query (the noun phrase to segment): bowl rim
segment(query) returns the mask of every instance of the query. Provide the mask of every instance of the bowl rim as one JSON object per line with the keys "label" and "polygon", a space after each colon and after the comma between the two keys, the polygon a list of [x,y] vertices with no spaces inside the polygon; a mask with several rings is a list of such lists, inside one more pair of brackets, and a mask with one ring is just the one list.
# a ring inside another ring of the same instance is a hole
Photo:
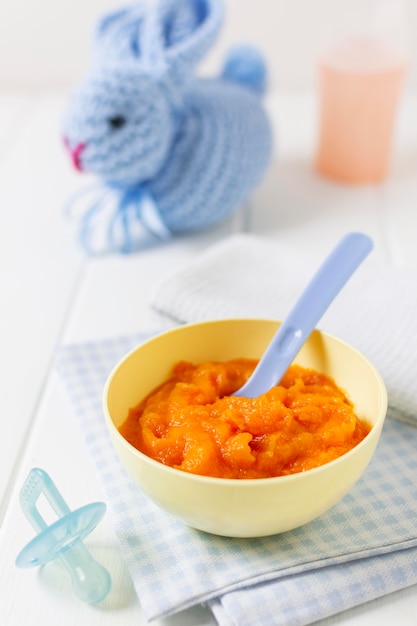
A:
{"label": "bowl rim", "polygon": [[249,478],[245,479],[216,477],[196,474],[167,465],[148,456],[139,450],[124,438],[113,422],[107,404],[108,392],[112,381],[116,373],[125,362],[136,352],[145,345],[163,336],[180,331],[185,328],[219,323],[240,321],[253,322],[269,322],[281,324],[281,320],[270,318],[238,317],[208,320],[199,322],[186,323],[155,334],[131,349],[117,362],[108,375],[103,388],[102,397],[102,408],[107,426],[123,445],[147,464],[153,466],[159,471],[177,476],[181,476],[186,480],[195,481],[217,485],[245,485],[249,486],[291,482],[298,479],[302,476],[312,476],[324,471],[329,466],[335,466],[359,451],[367,444],[372,436],[378,437],[383,428],[388,408],[388,395],[384,380],[375,365],[358,349],[342,339],[317,327],[313,330],[345,346],[350,350],[356,353],[368,366],[374,375],[381,393],[381,411],[371,429],[364,439],[351,449],[335,459],[314,468],[287,475],[259,478]]}

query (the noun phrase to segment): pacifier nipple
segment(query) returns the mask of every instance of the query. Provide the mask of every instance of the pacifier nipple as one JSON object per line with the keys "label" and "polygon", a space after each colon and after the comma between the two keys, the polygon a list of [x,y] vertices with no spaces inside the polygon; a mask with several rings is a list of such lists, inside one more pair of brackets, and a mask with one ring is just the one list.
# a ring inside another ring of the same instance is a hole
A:
{"label": "pacifier nipple", "polygon": [[[45,564],[58,558],[70,574],[74,591],[81,600],[94,604],[103,600],[109,593],[111,586],[111,577],[107,570],[92,557],[82,541],[97,525],[105,513],[106,505],[101,502],[92,503],[73,511],[71,511],[47,473],[41,469],[35,467],[29,474],[21,490],[19,498],[23,512],[38,534],[21,550],[16,559],[16,566],[26,568]],[[43,493],[58,517],[57,521],[48,526],[36,506],[38,498]]]}

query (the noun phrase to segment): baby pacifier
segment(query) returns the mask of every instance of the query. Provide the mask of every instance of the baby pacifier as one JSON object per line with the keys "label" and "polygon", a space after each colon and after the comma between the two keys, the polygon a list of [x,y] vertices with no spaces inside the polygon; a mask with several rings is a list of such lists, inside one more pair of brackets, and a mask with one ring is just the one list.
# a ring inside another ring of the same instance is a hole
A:
{"label": "baby pacifier", "polygon": [[[24,568],[42,565],[58,558],[70,574],[74,591],[81,600],[94,604],[103,600],[111,589],[111,577],[107,570],[94,559],[83,543],[83,539],[96,527],[106,511],[106,505],[101,502],[95,502],[71,511],[47,473],[40,468],[32,468],[21,490],[19,497],[22,510],[38,534],[21,550],[16,559],[16,566]],[[37,500],[42,493],[58,517],[57,521],[48,526],[37,508]]]}

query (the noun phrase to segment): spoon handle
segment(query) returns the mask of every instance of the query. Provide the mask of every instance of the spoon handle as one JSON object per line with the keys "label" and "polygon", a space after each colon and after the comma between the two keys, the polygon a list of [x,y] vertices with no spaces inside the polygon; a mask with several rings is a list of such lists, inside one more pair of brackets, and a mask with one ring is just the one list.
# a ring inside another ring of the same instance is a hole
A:
{"label": "spoon handle", "polygon": [[233,395],[247,397],[257,397],[279,383],[282,377],[326,310],[347,281],[371,250],[374,242],[367,235],[360,233],[350,233],[344,236],[327,258],[306,288],[286,319],[276,333],[249,380]]}

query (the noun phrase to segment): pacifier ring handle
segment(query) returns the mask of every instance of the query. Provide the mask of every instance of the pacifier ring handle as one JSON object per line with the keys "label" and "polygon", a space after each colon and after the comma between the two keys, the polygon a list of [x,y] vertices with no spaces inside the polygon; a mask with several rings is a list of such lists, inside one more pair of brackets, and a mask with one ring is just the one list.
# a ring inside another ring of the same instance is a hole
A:
{"label": "pacifier ring handle", "polygon": [[[74,590],[79,598],[90,603],[101,602],[108,594],[111,587],[111,577],[106,569],[94,560],[82,541],[85,537],[91,533],[105,514],[106,506],[103,502],[90,503],[72,512],[47,473],[40,468],[32,468],[21,490],[19,498],[23,512],[38,534],[21,550],[16,559],[16,565],[21,568],[43,565],[56,559],[60,560],[70,574]],[[57,521],[48,526],[37,508],[37,501],[41,494],[45,495],[52,508],[59,517]]]}

